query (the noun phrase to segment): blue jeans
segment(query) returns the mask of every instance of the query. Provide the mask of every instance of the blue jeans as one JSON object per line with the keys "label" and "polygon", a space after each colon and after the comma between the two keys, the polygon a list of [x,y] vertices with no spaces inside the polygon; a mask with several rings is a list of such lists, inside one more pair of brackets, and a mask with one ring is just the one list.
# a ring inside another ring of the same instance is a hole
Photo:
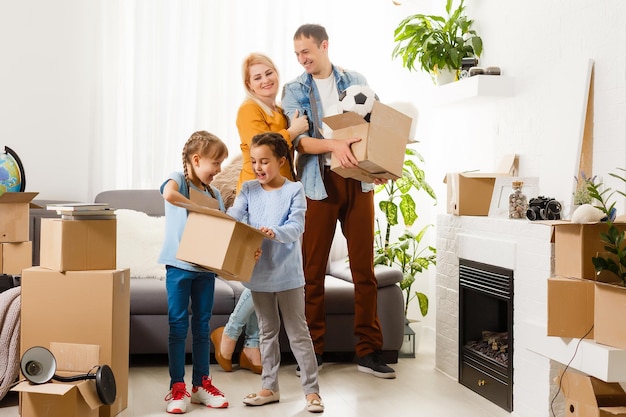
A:
{"label": "blue jeans", "polygon": [[185,364],[185,347],[189,324],[189,306],[191,301],[192,361],[192,385],[197,386],[202,386],[202,378],[209,375],[209,332],[209,321],[211,317],[214,299],[215,274],[211,272],[197,272],[184,270],[168,265],[166,269],[166,285],[168,301],[169,333],[168,353],[169,359],[170,387],[177,382],[184,382]]}
{"label": "blue jeans", "polygon": [[237,304],[231,314],[223,332],[231,339],[237,341],[242,332],[244,325],[246,329],[245,334],[244,347],[249,348],[259,348],[259,327],[257,317],[254,309],[254,305],[250,290],[246,287],[241,294]]}

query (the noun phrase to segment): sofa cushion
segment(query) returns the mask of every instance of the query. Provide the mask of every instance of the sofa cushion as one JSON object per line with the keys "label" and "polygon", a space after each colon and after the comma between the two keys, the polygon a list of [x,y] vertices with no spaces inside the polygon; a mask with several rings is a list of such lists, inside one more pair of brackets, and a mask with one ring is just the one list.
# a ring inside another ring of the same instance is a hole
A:
{"label": "sofa cushion", "polygon": [[[375,275],[378,282],[378,287],[381,288],[399,283],[402,279],[402,273],[399,269],[383,265],[376,265],[374,269]],[[350,270],[349,263],[344,260],[329,262],[329,274],[347,282],[352,283],[352,275]]]}
{"label": "sofa cushion", "polygon": [[[167,292],[165,286],[165,280],[153,279],[131,279],[130,284],[130,315],[167,315],[168,308],[167,303]],[[235,294],[231,286],[221,279],[217,278],[215,282],[215,291],[213,313],[215,315],[230,315],[235,306]]]}

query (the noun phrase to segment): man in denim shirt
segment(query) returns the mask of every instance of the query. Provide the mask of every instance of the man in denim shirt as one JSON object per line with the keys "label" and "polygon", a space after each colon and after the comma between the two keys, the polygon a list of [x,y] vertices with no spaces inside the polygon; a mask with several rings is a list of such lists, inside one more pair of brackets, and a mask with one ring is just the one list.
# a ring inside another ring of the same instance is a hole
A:
{"label": "man in denim shirt", "polygon": [[358,360],[358,370],[382,378],[395,378],[395,371],[384,363],[380,355],[383,341],[377,310],[377,282],[374,275],[373,260],[374,234],[374,210],[373,185],[352,179],[344,178],[330,170],[331,153],[346,168],[356,167],[358,163],[350,148],[351,144],[362,139],[357,137],[347,140],[326,139],[321,136],[322,117],[338,114],[339,93],[351,85],[367,85],[365,77],[358,73],[344,70],[333,65],[328,56],[328,36],[324,27],[313,24],[305,24],[298,28],[294,36],[294,49],[298,60],[306,72],[284,86],[281,105],[291,119],[296,111],[307,115],[310,121],[309,132],[296,138],[294,144],[298,152],[297,169],[299,180],[303,183],[307,199],[307,208],[303,241],[303,250],[305,281],[306,315],[319,366],[321,366],[325,331],[324,284],[327,261],[338,219],[347,241],[351,272],[355,288],[355,334],[358,339],[356,349]]}

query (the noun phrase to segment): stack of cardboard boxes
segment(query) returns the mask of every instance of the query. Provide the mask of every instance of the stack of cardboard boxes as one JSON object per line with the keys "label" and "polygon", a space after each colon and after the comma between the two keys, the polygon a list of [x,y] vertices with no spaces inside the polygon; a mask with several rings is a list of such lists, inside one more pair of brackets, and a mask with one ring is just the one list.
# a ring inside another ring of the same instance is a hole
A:
{"label": "stack of cardboard boxes", "polygon": [[[547,330],[548,336],[591,339],[598,343],[626,350],[626,329],[621,323],[626,311],[626,288],[615,284],[602,282],[612,277],[597,277],[592,258],[605,252],[604,244],[599,237],[609,229],[606,223],[580,224],[564,221],[548,222],[553,229],[554,255],[554,275],[548,279],[548,317]],[[589,376],[568,370],[562,380],[569,415],[581,417],[606,415],[619,416],[626,416],[626,395],[617,383],[608,383]],[[621,232],[626,231],[626,224],[615,224]],[[611,396],[613,400],[606,402],[607,396]]]}
{"label": "stack of cardboard boxes", "polygon": [[28,268],[32,266],[32,243],[29,239],[29,207],[32,200],[37,194],[33,192],[8,192],[0,195],[0,276],[5,283],[1,286],[5,289],[13,286],[15,276],[20,276],[23,269]]}
{"label": "stack of cardboard boxes", "polygon": [[[51,416],[110,417],[118,414],[127,407],[128,399],[129,320],[130,302],[130,269],[116,270],[116,221],[113,215],[106,219],[71,220],[62,218],[42,218],[40,266],[26,269],[22,272],[21,353],[34,346],[49,347],[57,343],[99,346],[98,361],[90,366],[109,365],[115,377],[117,394],[115,402],[111,405],[96,404],[85,407],[87,397],[80,394],[79,389],[60,392],[54,388],[61,383],[44,384],[34,391],[27,386],[19,386],[21,416]],[[78,372],[86,372],[90,369],[73,369]],[[95,381],[89,380],[90,384],[95,388]]]}

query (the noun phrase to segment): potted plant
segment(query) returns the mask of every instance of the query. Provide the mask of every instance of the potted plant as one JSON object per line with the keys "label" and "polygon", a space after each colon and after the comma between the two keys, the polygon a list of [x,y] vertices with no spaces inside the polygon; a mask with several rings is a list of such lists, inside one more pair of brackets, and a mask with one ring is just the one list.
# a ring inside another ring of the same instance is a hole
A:
{"label": "potted plant", "polygon": [[454,75],[454,80],[458,79],[458,73],[461,67],[463,58],[480,56],[483,48],[482,38],[472,28],[474,21],[465,16],[464,0],[461,0],[459,6],[452,12],[452,6],[453,0],[446,0],[446,16],[416,14],[408,16],[399,23],[394,32],[394,41],[396,45],[392,53],[392,58],[401,58],[403,67],[411,71],[420,68],[430,74],[434,82],[443,71],[451,71]]}
{"label": "potted plant", "polygon": [[[426,181],[424,172],[417,164],[415,160],[424,161],[423,157],[413,149],[407,148],[402,177],[397,180],[377,186],[375,192],[385,194],[385,198],[379,202],[379,208],[385,219],[384,233],[381,229],[379,218],[376,219],[375,246],[375,252],[374,265],[398,266],[404,275],[400,285],[405,297],[405,318],[407,315],[409,303],[414,299],[418,299],[421,315],[425,316],[428,312],[428,296],[418,291],[413,292],[412,287],[418,274],[428,269],[430,265],[436,265],[436,249],[428,245],[422,245],[422,241],[427,231],[433,225],[426,225],[418,233],[414,233],[407,229],[413,225],[418,218],[415,201],[412,194],[422,190],[436,202],[436,197],[434,191]],[[397,241],[391,241],[392,229],[400,224],[398,215],[402,216],[402,221],[405,231],[399,236]]]}
{"label": "potted plant", "polygon": [[[605,246],[606,254],[599,254],[592,258],[592,262],[598,275],[604,272],[608,272],[610,277],[614,275],[618,280],[617,283],[622,286],[626,286],[626,232],[617,228],[613,221],[615,216],[615,202],[609,203],[608,200],[616,193],[626,197],[625,193],[618,190],[614,191],[609,188],[600,191],[602,184],[591,181],[587,183],[587,189],[589,194],[592,199],[597,201],[596,207],[604,213],[608,229],[605,233],[601,233],[601,239]],[[626,178],[610,172],[610,175],[626,183]],[[624,169],[618,168],[622,171],[626,172]]]}

